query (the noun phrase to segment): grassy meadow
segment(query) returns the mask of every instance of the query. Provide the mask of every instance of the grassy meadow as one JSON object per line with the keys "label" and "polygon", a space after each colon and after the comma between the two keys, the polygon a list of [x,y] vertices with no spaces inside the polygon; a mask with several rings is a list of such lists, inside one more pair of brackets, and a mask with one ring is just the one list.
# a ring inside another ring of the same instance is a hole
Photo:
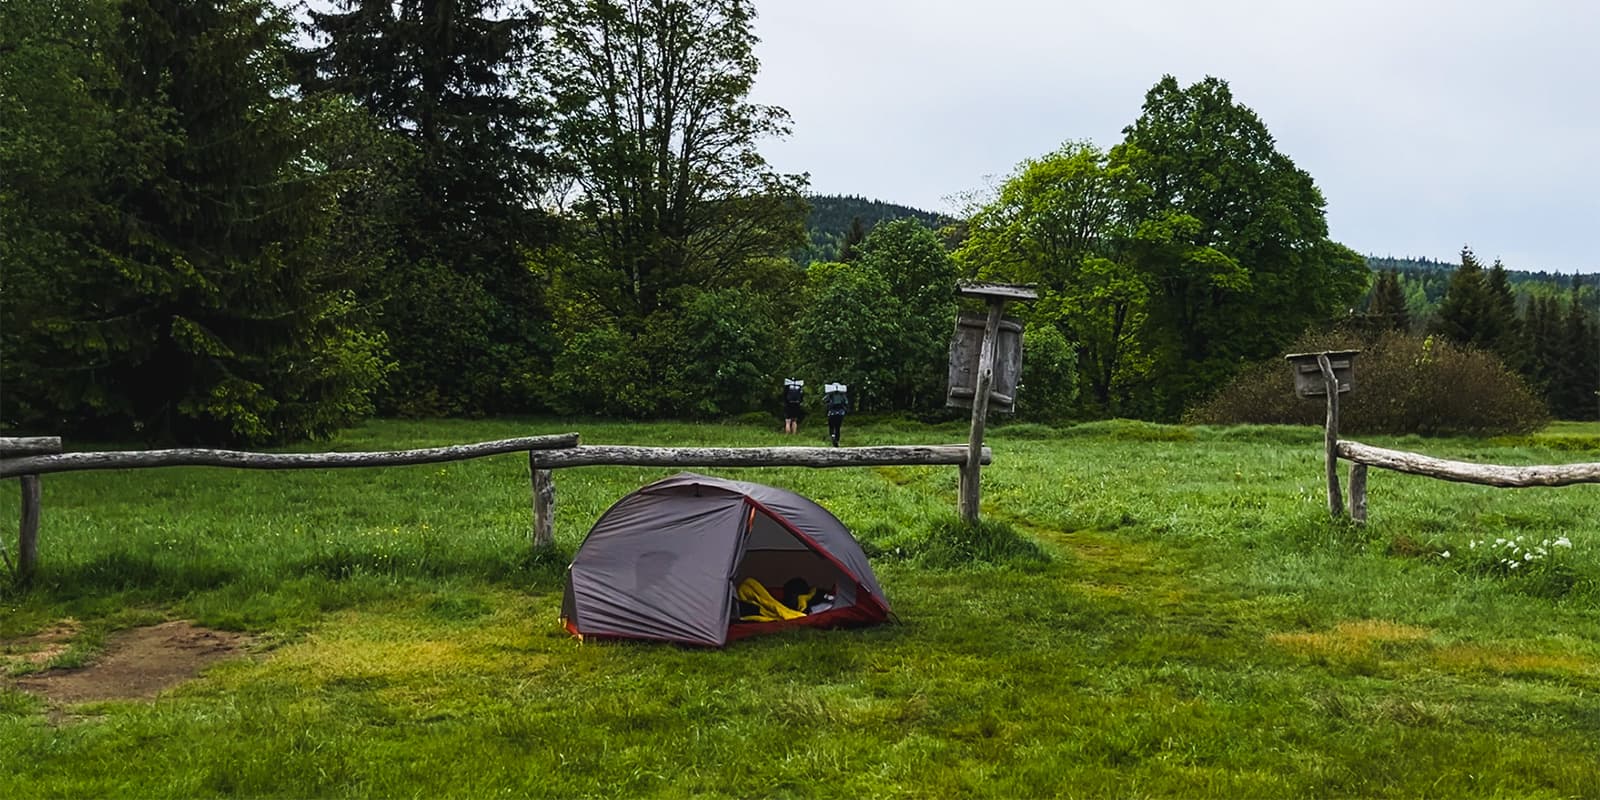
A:
{"label": "grassy meadow", "polygon": [[[794,631],[709,650],[654,644],[576,642],[556,625],[566,563],[599,513],[627,492],[672,470],[588,467],[555,472],[557,553],[529,552],[530,490],[525,456],[401,468],[270,472],[193,468],[45,475],[40,574],[32,590],[0,593],[0,659],[18,639],[72,619],[81,632],[56,665],[87,664],[114,630],[174,618],[253,634],[251,650],[154,699],[55,707],[35,695],[0,687],[0,797],[873,797],[1600,797],[1600,485],[1504,491],[1372,470],[1366,528],[1327,519],[1319,428],[1177,427],[1115,421],[1058,429],[1024,424],[991,428],[994,465],[983,472],[983,528],[954,526],[955,467],[719,470],[715,473],[789,487],[828,507],[861,538],[900,622],[858,631]],[[787,438],[772,426],[606,423],[540,420],[374,422],[310,449],[389,450],[578,430],[587,444],[710,445],[823,444],[822,424]],[[1600,461],[1600,425],[1563,424],[1531,437],[1501,440],[1361,439],[1443,457],[1507,465]],[[966,426],[848,420],[845,445],[963,442]],[[9,481],[0,493],[0,519],[17,519],[17,491]],[[0,526],[14,554],[14,521]]]}

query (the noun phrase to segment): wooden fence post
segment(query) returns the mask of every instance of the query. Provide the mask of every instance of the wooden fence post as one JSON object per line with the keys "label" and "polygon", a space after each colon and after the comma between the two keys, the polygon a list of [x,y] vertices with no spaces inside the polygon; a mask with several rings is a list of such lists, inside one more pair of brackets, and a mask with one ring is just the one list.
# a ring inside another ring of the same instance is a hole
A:
{"label": "wooden fence post", "polygon": [[1349,484],[1349,509],[1352,520],[1359,525],[1364,525],[1367,518],[1367,494],[1366,490],[1367,476],[1367,465],[1359,462],[1353,462],[1351,466]]}
{"label": "wooden fence post", "polygon": [[553,529],[553,515],[554,487],[552,471],[539,467],[536,454],[530,450],[529,458],[532,492],[533,521],[532,546],[535,550],[548,549],[554,546]]}
{"label": "wooden fence post", "polygon": [[967,460],[960,468],[958,511],[963,522],[974,524],[979,520],[981,466],[979,462],[993,377],[996,346],[1004,303],[1004,299],[989,299],[989,310],[979,356],[979,367],[975,381]]}
{"label": "wooden fence post", "polygon": [[1316,358],[1325,384],[1327,397],[1327,410],[1325,428],[1325,468],[1327,480],[1328,504],[1331,516],[1336,519],[1343,515],[1344,507],[1338,473],[1339,387],[1337,379],[1327,355],[1323,354]]}
{"label": "wooden fence post", "polygon": [[33,475],[25,475],[20,477],[21,495],[21,504],[18,549],[17,580],[24,585],[30,582],[36,569],[38,555],[37,542],[40,523],[40,510],[42,494],[40,477]]}
{"label": "wooden fence post", "polygon": [[[22,584],[30,582],[36,570],[38,559],[38,537],[40,526],[42,494],[39,474],[29,471],[18,472],[21,496],[18,542],[18,559],[15,567],[17,581]],[[63,450],[61,437],[44,437],[0,437],[0,459],[15,462],[18,457],[57,454]]]}

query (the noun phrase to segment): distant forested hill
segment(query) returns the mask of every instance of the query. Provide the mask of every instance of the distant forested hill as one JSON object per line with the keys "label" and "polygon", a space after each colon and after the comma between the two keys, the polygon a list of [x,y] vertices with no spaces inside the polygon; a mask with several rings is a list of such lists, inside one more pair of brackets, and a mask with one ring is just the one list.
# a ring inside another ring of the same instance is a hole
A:
{"label": "distant forested hill", "polygon": [[836,260],[840,249],[855,220],[859,220],[862,234],[869,233],[878,222],[909,217],[918,219],[931,228],[936,229],[955,220],[941,214],[860,196],[815,195],[808,198],[813,206],[807,224],[810,244],[796,257],[801,263]]}

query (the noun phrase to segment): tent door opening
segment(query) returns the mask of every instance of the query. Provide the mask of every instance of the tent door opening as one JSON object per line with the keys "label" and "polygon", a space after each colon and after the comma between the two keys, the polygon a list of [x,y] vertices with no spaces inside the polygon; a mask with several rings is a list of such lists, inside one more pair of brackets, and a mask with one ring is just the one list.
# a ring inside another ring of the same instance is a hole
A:
{"label": "tent door opening", "polygon": [[817,551],[780,522],[757,507],[749,506],[742,552],[731,583],[730,590],[748,578],[756,579],[780,602],[790,603],[792,599],[784,597],[784,586],[798,578],[811,587],[834,595],[839,606],[855,602],[855,581],[831,560]]}

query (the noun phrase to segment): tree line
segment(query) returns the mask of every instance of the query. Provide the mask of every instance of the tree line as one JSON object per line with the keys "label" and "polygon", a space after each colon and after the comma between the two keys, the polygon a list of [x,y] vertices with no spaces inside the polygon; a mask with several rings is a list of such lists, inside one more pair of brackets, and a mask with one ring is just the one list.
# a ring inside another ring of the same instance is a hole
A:
{"label": "tree line", "polygon": [[961,277],[1040,284],[1040,302],[1017,310],[1028,325],[1019,412],[1036,419],[1113,415],[1171,419],[1237,369],[1346,310],[1368,287],[1363,260],[1328,238],[1320,190],[1274,143],[1263,122],[1214,77],[1184,88],[1169,76],[1154,85],[1121,143],[1106,152],[1079,142],[1023,164],[1005,184],[935,231],[916,218],[853,226],[825,256],[807,239],[805,177],[772,169],[757,144],[790,131],[787,112],[748,99],[757,70],[751,0],[342,0],[310,10],[259,0],[15,0],[0,6],[0,399],[3,427],[95,437],[254,445],[319,437],[367,416],[548,413],[696,419],[775,411],[783,376],[849,383],[858,409],[943,414],[946,359]]}
{"label": "tree line", "polygon": [[1443,274],[1448,280],[1433,313],[1415,315],[1401,272],[1393,268],[1377,275],[1364,312],[1355,320],[1357,326],[1375,330],[1420,331],[1446,338],[1458,345],[1495,354],[1505,366],[1524,378],[1535,393],[1544,398],[1552,415],[1569,419],[1591,419],[1600,413],[1600,319],[1592,319],[1587,306],[1598,293],[1576,273],[1562,293],[1557,280],[1524,280],[1522,292],[1514,291],[1511,274],[1498,259],[1486,270],[1469,245],[1460,252],[1461,265]]}

